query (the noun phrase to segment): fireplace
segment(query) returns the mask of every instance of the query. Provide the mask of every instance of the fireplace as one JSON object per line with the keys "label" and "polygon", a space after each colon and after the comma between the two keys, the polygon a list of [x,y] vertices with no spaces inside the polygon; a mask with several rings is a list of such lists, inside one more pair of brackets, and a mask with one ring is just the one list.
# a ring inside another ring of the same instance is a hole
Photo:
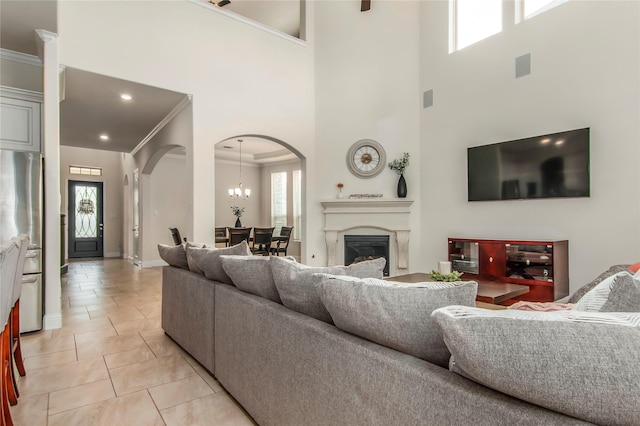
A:
{"label": "fireplace", "polygon": [[409,253],[410,215],[410,207],[413,201],[405,199],[378,199],[340,199],[323,201],[325,220],[325,239],[327,251],[327,265],[336,265],[341,263],[345,257],[344,248],[344,235],[380,235],[388,237],[387,265],[390,276],[400,275],[407,273]]}
{"label": "fireplace", "polygon": [[344,235],[344,261],[346,266],[361,261],[384,257],[387,262],[383,272],[384,276],[389,276],[389,266],[390,262],[389,255],[389,235]]}

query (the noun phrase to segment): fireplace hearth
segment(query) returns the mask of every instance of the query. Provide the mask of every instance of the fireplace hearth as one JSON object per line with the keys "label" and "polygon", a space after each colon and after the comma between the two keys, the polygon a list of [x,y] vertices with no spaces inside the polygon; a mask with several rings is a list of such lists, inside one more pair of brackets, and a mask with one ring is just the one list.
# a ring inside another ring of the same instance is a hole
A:
{"label": "fireplace hearth", "polygon": [[353,263],[357,263],[362,261],[384,257],[387,262],[383,272],[384,276],[389,276],[390,265],[389,254],[389,235],[344,235],[344,259],[345,265],[349,265]]}

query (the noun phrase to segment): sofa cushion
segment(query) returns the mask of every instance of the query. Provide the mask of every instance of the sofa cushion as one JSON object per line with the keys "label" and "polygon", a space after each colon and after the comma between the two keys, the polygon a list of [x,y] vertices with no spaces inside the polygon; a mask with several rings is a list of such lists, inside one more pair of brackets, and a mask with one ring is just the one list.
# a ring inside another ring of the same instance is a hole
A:
{"label": "sofa cushion", "polygon": [[589,291],[596,286],[605,279],[619,272],[626,271],[628,270],[628,265],[622,264],[614,265],[609,268],[609,269],[602,273],[591,282],[586,284],[580,288],[571,295],[567,301],[567,303],[576,303]]}
{"label": "sofa cushion", "polygon": [[207,248],[206,244],[200,244],[194,243],[187,241],[184,245],[185,247],[187,262],[189,270],[193,272],[197,273],[204,276],[204,273],[196,264],[193,259],[192,253],[192,249],[197,248]]}
{"label": "sofa cushion", "polygon": [[233,256],[223,255],[221,257],[223,269],[231,279],[234,285],[239,289],[248,293],[254,294],[272,301],[282,304],[280,297],[276,288],[271,269],[271,256]]}
{"label": "sofa cushion", "polygon": [[640,280],[635,279],[628,271],[622,271],[605,279],[582,297],[574,307],[575,311],[606,312],[640,312]]}
{"label": "sofa cushion", "polygon": [[243,240],[242,242],[234,246],[222,248],[190,248],[192,259],[196,267],[203,271],[206,278],[228,284],[232,284],[232,281],[223,269],[222,265],[221,256],[226,255],[232,255],[249,256],[251,253],[247,242]]}
{"label": "sofa cushion", "polygon": [[381,279],[386,260],[382,258],[356,263],[348,266],[312,267],[291,261],[283,258],[273,257],[271,261],[272,271],[275,284],[283,304],[288,308],[328,323],[333,324],[331,317],[319,297],[317,289],[322,278],[313,274],[323,273],[335,275],[343,275],[363,278],[372,277]]}
{"label": "sofa cushion", "polygon": [[411,284],[398,283],[376,279],[359,279],[321,274],[325,278],[320,281],[319,292],[320,298],[338,328],[377,343],[447,368],[450,354],[444,342],[440,331],[431,318],[431,314],[435,309],[450,305],[459,305],[474,306],[477,293],[477,283],[472,281],[464,282],[427,282]]}
{"label": "sofa cushion", "polygon": [[185,269],[189,269],[186,254],[185,248],[183,244],[172,246],[167,245],[163,244],[158,244],[158,251],[160,256],[163,261],[172,266],[181,268]]}
{"label": "sofa cushion", "polygon": [[497,311],[451,305],[434,311],[433,317],[443,333],[445,342],[452,354],[451,370],[489,387],[532,403],[597,424],[640,424],[640,405],[637,400],[640,393],[640,363],[637,358],[640,351],[640,313],[617,313],[562,311],[550,312],[530,312],[514,310]]}

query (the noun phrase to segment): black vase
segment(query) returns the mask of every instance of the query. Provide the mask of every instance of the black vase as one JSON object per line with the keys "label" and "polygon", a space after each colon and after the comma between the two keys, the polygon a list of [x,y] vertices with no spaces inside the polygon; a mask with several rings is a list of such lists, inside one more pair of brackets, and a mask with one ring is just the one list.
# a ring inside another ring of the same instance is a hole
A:
{"label": "black vase", "polygon": [[241,228],[242,226],[241,222],[239,217],[238,216],[235,223],[235,227],[237,228]]}
{"label": "black vase", "polygon": [[407,194],[407,186],[406,181],[403,175],[404,174],[400,174],[397,187],[397,196],[400,198],[406,198]]}

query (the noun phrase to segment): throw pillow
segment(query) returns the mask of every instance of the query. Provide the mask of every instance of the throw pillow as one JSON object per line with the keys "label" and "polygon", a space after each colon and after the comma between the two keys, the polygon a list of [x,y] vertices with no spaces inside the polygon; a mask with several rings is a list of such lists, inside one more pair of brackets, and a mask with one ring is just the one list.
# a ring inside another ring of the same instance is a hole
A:
{"label": "throw pillow", "polygon": [[185,269],[189,269],[184,245],[182,244],[174,246],[170,246],[163,244],[158,244],[158,249],[161,259],[171,266],[177,267]]}
{"label": "throw pillow", "polygon": [[198,244],[190,242],[187,242],[184,244],[185,248],[187,261],[189,270],[193,272],[197,273],[204,276],[204,272],[199,268],[198,268],[193,259],[192,254],[192,248],[207,248],[206,244]]}
{"label": "throw pillow", "polygon": [[382,278],[386,260],[382,258],[361,262],[347,266],[317,267],[312,267],[274,256],[271,260],[272,272],[276,287],[283,304],[288,308],[328,323],[333,324],[331,317],[320,299],[317,290],[321,278],[312,276],[318,273],[323,273],[335,275],[344,275],[363,278],[369,277]]}
{"label": "throw pillow", "polygon": [[575,311],[604,312],[640,312],[640,281],[636,280],[629,272],[624,271],[607,278],[583,296],[574,307]]}
{"label": "throw pillow", "polygon": [[276,288],[271,269],[271,256],[233,256],[223,255],[221,257],[223,269],[231,279],[237,288],[248,293],[254,294],[277,303],[282,304],[280,297]]}
{"label": "throw pillow", "polygon": [[434,311],[433,318],[440,328],[452,356],[451,369],[479,383],[520,399],[596,424],[640,424],[640,405],[637,400],[640,393],[640,313],[616,313],[563,311],[549,312],[530,312],[514,310],[497,311],[451,305]]}
{"label": "throw pillow", "polygon": [[640,262],[636,262],[628,267],[629,270],[634,273],[634,274],[639,272],[640,270]]}
{"label": "throw pillow", "polygon": [[602,273],[591,282],[586,284],[571,295],[567,302],[568,303],[576,303],[589,291],[596,286],[605,279],[619,272],[625,271],[628,269],[628,265],[619,264],[611,266],[608,270]]}
{"label": "throw pillow", "polygon": [[355,335],[447,368],[450,354],[444,342],[440,331],[431,318],[431,313],[438,308],[451,305],[459,305],[474,306],[477,293],[477,283],[472,281],[464,282],[427,282],[411,284],[398,283],[374,279],[350,279],[346,277],[318,274],[323,277],[319,286],[320,298],[338,328]]}
{"label": "throw pillow", "polygon": [[223,248],[194,248],[190,249],[193,261],[196,267],[203,271],[206,278],[231,285],[232,281],[223,269],[220,257],[223,255],[234,255],[249,256],[251,253],[247,242],[243,240],[242,242],[234,246]]}

